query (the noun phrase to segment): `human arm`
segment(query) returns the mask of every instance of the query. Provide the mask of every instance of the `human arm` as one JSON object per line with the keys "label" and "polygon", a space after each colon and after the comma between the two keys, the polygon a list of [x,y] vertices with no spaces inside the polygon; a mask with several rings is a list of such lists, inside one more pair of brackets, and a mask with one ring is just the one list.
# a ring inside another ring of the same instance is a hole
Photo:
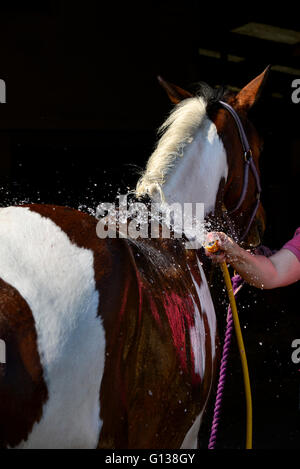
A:
{"label": "human arm", "polygon": [[214,232],[208,234],[208,241],[218,238],[218,245],[221,252],[218,255],[210,253],[206,250],[206,254],[216,262],[225,262],[230,263],[235,270],[243,277],[246,282],[258,288],[269,289],[281,287],[294,283],[300,279],[300,262],[294,253],[287,249],[283,248],[268,258],[264,256],[253,254],[243,249],[229,237],[223,233],[219,232]]}

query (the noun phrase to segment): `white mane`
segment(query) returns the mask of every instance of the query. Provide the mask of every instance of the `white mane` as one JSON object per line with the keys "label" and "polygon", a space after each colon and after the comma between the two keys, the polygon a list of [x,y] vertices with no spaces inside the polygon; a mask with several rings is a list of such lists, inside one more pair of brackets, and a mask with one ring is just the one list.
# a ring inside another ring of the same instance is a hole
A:
{"label": "white mane", "polygon": [[147,193],[151,196],[158,191],[163,199],[162,187],[176,164],[177,160],[182,157],[186,146],[192,142],[206,114],[206,101],[201,97],[194,97],[183,101],[174,108],[167,119],[159,129],[159,134],[161,137],[158,142],[155,150],[150,157],[148,161],[144,172],[137,184],[136,191],[136,195],[140,196]]}

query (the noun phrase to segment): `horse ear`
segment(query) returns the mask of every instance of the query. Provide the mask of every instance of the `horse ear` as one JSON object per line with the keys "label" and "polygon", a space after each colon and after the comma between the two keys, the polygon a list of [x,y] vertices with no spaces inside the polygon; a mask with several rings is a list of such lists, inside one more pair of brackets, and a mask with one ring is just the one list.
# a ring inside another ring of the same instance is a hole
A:
{"label": "horse ear", "polygon": [[189,92],[183,89],[178,86],[173,84],[166,81],[160,76],[157,77],[157,78],[162,87],[165,89],[170,99],[175,105],[184,99],[193,97],[193,95]]}
{"label": "horse ear", "polygon": [[236,99],[237,107],[241,108],[246,111],[248,111],[258,99],[260,95],[264,85],[270,69],[270,64],[264,71],[249,83],[237,94]]}

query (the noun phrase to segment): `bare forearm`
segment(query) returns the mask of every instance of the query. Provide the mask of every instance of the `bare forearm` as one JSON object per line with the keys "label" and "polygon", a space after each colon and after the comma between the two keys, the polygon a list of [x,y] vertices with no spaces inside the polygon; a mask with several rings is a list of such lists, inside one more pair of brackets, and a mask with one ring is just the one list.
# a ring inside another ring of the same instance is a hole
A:
{"label": "bare forearm", "polygon": [[230,254],[226,256],[226,259],[232,266],[244,279],[248,283],[258,288],[262,288],[267,289],[276,287],[277,270],[269,258],[259,255],[254,255],[249,252],[244,250],[237,245],[234,250],[234,254]]}
{"label": "bare forearm", "polygon": [[206,254],[215,262],[226,262],[231,264],[234,268],[244,279],[248,283],[256,287],[266,289],[276,288],[288,285],[300,280],[300,264],[297,256],[288,250],[283,248],[268,258],[264,256],[252,254],[242,248],[230,238],[221,232],[208,233],[207,240],[209,244],[213,240],[218,243],[219,250],[219,254],[213,254],[206,250]]}

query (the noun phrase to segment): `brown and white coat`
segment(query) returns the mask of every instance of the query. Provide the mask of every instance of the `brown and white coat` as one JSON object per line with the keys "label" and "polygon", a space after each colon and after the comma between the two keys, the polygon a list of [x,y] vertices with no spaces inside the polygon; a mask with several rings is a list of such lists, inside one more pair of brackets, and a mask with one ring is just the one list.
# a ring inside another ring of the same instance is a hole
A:
{"label": "brown and white coat", "polygon": [[[216,318],[202,263],[200,250],[186,250],[182,240],[163,239],[151,240],[99,239],[96,232],[97,219],[72,208],[33,204],[0,209],[0,340],[5,342],[6,364],[0,364],[0,447],[45,448],[196,448],[199,425],[211,389],[216,363]],[[137,192],[152,192],[153,174],[160,175],[165,167],[166,177],[155,182],[154,187],[160,186],[168,202],[205,202],[207,215],[214,212],[223,202],[230,207],[239,196],[243,171],[239,136],[230,116],[222,109],[208,116],[205,103],[172,85],[167,92],[187,99],[187,104],[176,108],[166,133],[138,186]],[[246,111],[252,105],[264,79],[263,73],[245,87],[231,102],[240,114],[246,127],[256,165],[259,157],[259,138],[246,119]],[[255,195],[255,183],[249,180],[249,193],[234,221],[238,229],[249,218]],[[170,159],[169,155],[185,135],[187,119],[192,121],[192,131],[185,143],[184,154]],[[158,154],[162,147],[168,154]]]}

